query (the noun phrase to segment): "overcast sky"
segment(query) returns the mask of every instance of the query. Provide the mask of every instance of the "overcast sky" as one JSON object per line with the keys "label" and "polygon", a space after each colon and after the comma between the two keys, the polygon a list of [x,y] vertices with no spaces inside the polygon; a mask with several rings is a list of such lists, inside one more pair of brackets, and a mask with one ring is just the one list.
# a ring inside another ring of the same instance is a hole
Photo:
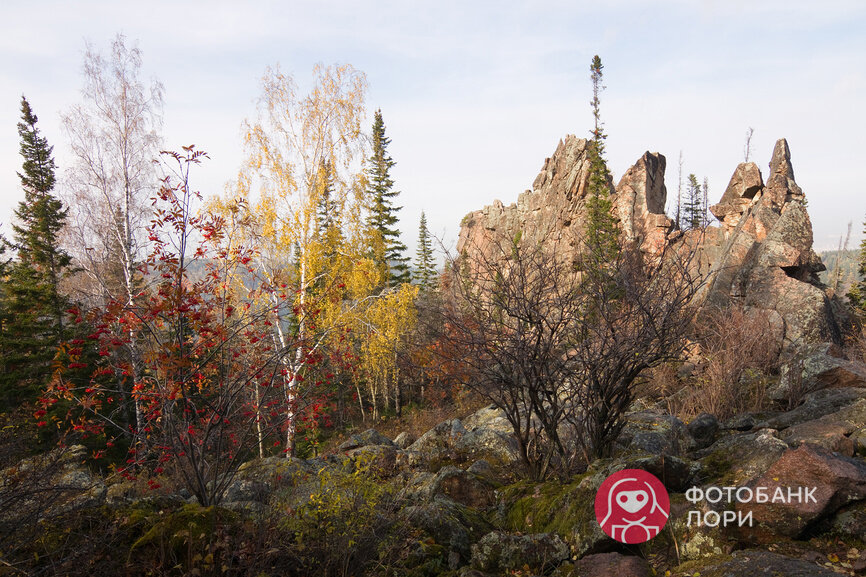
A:
{"label": "overcast sky", "polygon": [[165,84],[165,147],[176,149],[191,142],[212,157],[193,177],[202,192],[221,192],[241,164],[241,121],[253,115],[264,68],[277,63],[305,86],[315,63],[349,63],[368,74],[368,126],[377,107],[383,111],[400,199],[403,237],[414,253],[420,211],[425,209],[432,232],[453,243],[463,215],[499,198],[508,205],[527,189],[564,134],[586,136],[591,125],[589,63],[598,53],[605,64],[601,111],[608,136],[608,160],[616,181],[646,150],[662,152],[668,159],[668,193],[676,192],[677,158],[682,150],[685,172],[709,178],[711,203],[717,202],[743,153],[746,130],[754,127],[753,156],[765,175],[775,139],[789,140],[796,178],[808,198],[817,250],[835,248],[850,219],[854,221],[855,247],[866,215],[862,145],[866,129],[866,3],[861,0],[705,0],[623,0],[511,2],[437,0],[433,2],[344,0],[225,2],[216,1],[2,1],[0,12],[0,219],[7,234],[12,209],[23,197],[16,174],[21,164],[17,131],[21,94],[28,96],[61,170],[67,165],[67,145],[60,129],[59,114],[79,102],[85,40],[107,54],[112,38],[120,31],[141,48],[145,75]]}

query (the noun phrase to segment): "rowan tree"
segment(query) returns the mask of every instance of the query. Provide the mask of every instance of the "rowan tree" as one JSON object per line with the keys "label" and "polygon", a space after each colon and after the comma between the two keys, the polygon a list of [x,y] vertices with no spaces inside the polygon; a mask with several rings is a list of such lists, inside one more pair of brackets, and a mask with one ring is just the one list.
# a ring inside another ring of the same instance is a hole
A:
{"label": "rowan tree", "polygon": [[[142,267],[147,283],[132,306],[123,299],[116,299],[94,313],[98,319],[97,330],[88,338],[96,344],[108,365],[91,367],[92,377],[86,384],[67,378],[67,371],[82,363],[75,355],[58,373],[45,403],[57,398],[73,405],[68,418],[73,430],[85,437],[103,437],[108,448],[127,439],[130,453],[120,473],[129,479],[145,476],[150,487],[158,488],[163,474],[173,474],[204,506],[218,503],[241,463],[264,451],[263,444],[275,441],[279,451],[285,428],[284,357],[294,352],[271,339],[270,321],[274,314],[267,293],[282,293],[279,287],[258,286],[265,298],[251,299],[246,292],[239,292],[233,279],[252,274],[256,250],[232,239],[224,219],[207,213],[197,214],[194,207],[200,196],[189,187],[189,170],[206,156],[189,146],[181,153],[164,153],[172,170],[153,202],[154,210],[148,233],[152,248]],[[118,398],[127,392],[101,376],[121,372],[131,377],[134,371],[129,358],[112,353],[127,346],[130,333],[138,335],[141,369],[130,393],[142,411],[142,430],[136,430],[115,417]]]}

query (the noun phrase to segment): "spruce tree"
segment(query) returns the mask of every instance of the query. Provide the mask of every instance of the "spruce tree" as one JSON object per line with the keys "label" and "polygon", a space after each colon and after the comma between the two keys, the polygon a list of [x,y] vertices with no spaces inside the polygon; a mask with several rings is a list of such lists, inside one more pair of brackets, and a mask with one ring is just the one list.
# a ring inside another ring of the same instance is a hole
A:
{"label": "spruce tree", "polygon": [[399,220],[396,214],[402,208],[394,205],[394,200],[400,193],[393,189],[394,183],[390,176],[390,169],[396,164],[386,150],[391,141],[386,135],[381,110],[376,110],[374,117],[372,140],[373,153],[369,160],[371,165],[366,170],[368,181],[367,190],[370,214],[367,219],[367,225],[373,235],[373,256],[379,262],[386,274],[385,287],[391,287],[409,281],[410,277],[407,263],[409,259],[404,255],[406,248],[400,239],[400,232],[395,226]]}
{"label": "spruce tree", "polygon": [[686,195],[686,200],[683,211],[684,215],[682,224],[684,229],[697,229],[702,227],[705,223],[704,200],[702,188],[694,173],[688,175],[688,181]]}
{"label": "spruce tree", "polygon": [[55,165],[52,155],[53,149],[39,133],[37,119],[25,97],[21,99],[22,122],[17,125],[21,141],[20,153],[24,160],[19,177],[26,196],[15,211],[16,222],[13,226],[14,238],[8,247],[17,258],[10,263],[5,281],[4,294],[8,307],[8,317],[3,328],[2,345],[4,370],[0,378],[0,389],[6,402],[12,404],[33,399],[50,377],[54,357],[67,336],[63,321],[68,300],[61,294],[60,284],[70,265],[72,259],[60,246],[59,235],[64,226],[67,211],[60,200],[52,194],[55,182]]}
{"label": "spruce tree", "polygon": [[334,198],[334,190],[333,173],[330,163],[323,159],[319,166],[317,189],[318,198],[316,215],[317,233],[325,249],[324,255],[328,258],[332,257],[343,236],[340,227],[340,218],[338,202]]}
{"label": "spruce tree", "polygon": [[435,288],[435,284],[437,272],[433,255],[432,240],[427,227],[426,214],[422,211],[420,220],[419,229],[418,246],[416,251],[415,270],[413,274],[415,282],[425,291],[430,289]]}
{"label": "spruce tree", "polygon": [[593,88],[593,98],[591,102],[595,126],[591,132],[592,138],[589,144],[588,153],[590,163],[589,172],[587,202],[586,244],[587,258],[592,262],[587,271],[599,274],[603,273],[618,259],[620,248],[617,221],[613,214],[613,205],[610,197],[611,175],[604,159],[604,142],[606,138],[600,116],[600,106],[599,93],[604,87],[602,83],[603,76],[601,60],[597,54],[593,59],[590,69]]}

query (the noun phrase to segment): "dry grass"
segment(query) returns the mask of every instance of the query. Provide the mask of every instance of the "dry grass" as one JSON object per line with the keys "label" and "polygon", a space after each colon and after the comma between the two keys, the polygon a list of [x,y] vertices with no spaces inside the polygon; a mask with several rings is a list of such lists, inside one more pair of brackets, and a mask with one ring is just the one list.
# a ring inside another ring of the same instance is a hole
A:
{"label": "dry grass", "polygon": [[678,387],[675,376],[664,372],[659,375],[656,389],[663,388],[670,411],[686,420],[705,412],[724,419],[743,412],[760,410],[768,406],[767,388],[770,381],[769,375],[777,369],[779,349],[768,314],[760,311],[731,308],[704,313],[695,323],[694,334],[698,363],[695,372]]}

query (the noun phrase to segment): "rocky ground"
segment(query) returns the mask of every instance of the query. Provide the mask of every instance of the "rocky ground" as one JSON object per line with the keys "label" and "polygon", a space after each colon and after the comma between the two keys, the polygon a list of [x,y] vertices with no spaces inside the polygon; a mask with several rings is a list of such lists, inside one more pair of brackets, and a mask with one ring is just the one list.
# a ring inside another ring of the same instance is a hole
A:
{"label": "rocky ground", "polygon": [[[371,429],[352,436],[335,453],[308,460],[274,457],[245,464],[227,491],[219,508],[201,508],[184,492],[156,497],[132,483],[107,483],[82,466],[83,449],[69,450],[55,476],[68,491],[68,500],[58,499],[55,510],[98,511],[108,519],[139,519],[130,539],[134,550],[191,539],[193,529],[204,534],[214,529],[206,520],[218,510],[230,524],[255,523],[278,512],[287,518],[350,502],[348,525],[355,522],[369,528],[369,547],[380,547],[398,528],[401,554],[379,573],[367,566],[370,574],[483,576],[488,575],[691,575],[713,576],[866,574],[866,384],[860,365],[815,353],[804,371],[816,389],[792,410],[742,414],[723,422],[705,413],[687,424],[654,406],[636,406],[620,439],[616,457],[594,462],[585,473],[566,479],[539,483],[520,480],[518,453],[509,424],[495,407],[486,407],[465,418],[444,421],[414,440],[404,433],[392,440]],[[607,476],[626,467],[653,472],[667,487],[672,505],[669,522],[661,535],[642,545],[624,546],[603,534],[592,509],[597,489]],[[777,503],[689,502],[687,491],[695,486],[704,491],[711,487],[765,487],[771,496],[776,488],[815,487],[814,501]],[[752,514],[753,526],[689,527],[689,511]],[[242,573],[243,555],[223,553],[224,569]],[[330,537],[336,547],[348,529],[336,527]],[[311,526],[286,525],[286,532],[306,531]],[[269,573],[280,574],[278,559]]]}

